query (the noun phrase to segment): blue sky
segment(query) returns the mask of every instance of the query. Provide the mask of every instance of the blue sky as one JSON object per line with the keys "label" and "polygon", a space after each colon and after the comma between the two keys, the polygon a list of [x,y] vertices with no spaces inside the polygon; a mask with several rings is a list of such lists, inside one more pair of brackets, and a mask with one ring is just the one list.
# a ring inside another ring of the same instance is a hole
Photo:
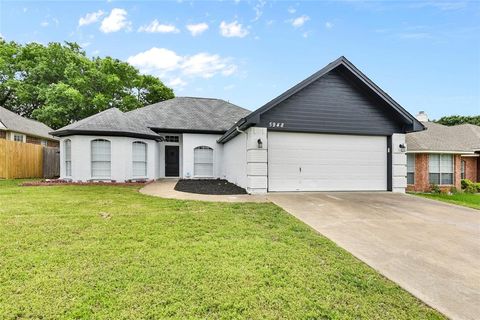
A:
{"label": "blue sky", "polygon": [[0,33],[3,38],[23,43],[30,42],[75,41],[82,45],[89,56],[111,56],[132,63],[143,72],[156,75],[173,88],[177,96],[198,96],[222,98],[252,110],[262,105],[340,56],[344,55],[412,114],[424,109],[432,119],[451,114],[480,115],[480,2],[456,1],[397,1],[379,2],[355,0],[294,2],[280,1],[178,1],[174,2],[148,1],[113,1],[100,2],[46,1],[25,2],[17,1],[0,1]]}

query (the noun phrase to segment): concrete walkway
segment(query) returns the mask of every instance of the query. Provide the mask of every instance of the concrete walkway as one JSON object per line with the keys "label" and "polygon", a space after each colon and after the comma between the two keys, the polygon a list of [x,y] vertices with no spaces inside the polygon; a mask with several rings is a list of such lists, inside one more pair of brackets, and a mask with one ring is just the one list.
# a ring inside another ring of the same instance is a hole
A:
{"label": "concrete walkway", "polygon": [[325,192],[323,193],[269,193],[269,199],[342,247],[431,306],[453,319],[480,319],[480,211],[408,195],[381,192],[375,193],[360,193]]}
{"label": "concrete walkway", "polygon": [[179,179],[162,179],[147,185],[140,190],[141,193],[154,196],[171,199],[188,200],[192,200],[216,202],[269,202],[266,196],[256,195],[250,195],[246,194],[242,195],[209,195],[181,192],[174,190],[174,188]]}

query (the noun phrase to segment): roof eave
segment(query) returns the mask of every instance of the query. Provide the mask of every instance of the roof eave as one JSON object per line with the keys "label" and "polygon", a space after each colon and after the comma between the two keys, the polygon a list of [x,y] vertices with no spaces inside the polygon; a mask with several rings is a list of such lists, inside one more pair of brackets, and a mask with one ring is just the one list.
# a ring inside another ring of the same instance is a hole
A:
{"label": "roof eave", "polygon": [[122,131],[112,131],[90,130],[80,130],[70,129],[68,130],[58,130],[50,133],[53,135],[60,137],[75,135],[85,135],[108,136],[120,136],[136,138],[155,140],[159,140],[162,138],[155,134],[155,135],[139,133],[130,132]]}

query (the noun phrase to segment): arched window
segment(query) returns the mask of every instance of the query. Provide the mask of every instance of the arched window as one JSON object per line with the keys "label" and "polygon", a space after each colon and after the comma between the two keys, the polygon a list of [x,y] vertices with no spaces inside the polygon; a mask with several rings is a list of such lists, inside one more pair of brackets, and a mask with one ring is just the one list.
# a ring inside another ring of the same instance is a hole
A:
{"label": "arched window", "polygon": [[91,140],[91,172],[92,178],[111,178],[111,145],[110,141],[102,139]]}
{"label": "arched window", "polygon": [[72,173],[71,153],[71,141],[72,140],[68,139],[64,141],[64,150],[65,172],[65,176],[67,177],[71,177]]}
{"label": "arched window", "polygon": [[194,149],[194,177],[213,177],[213,149],[209,147],[205,146],[199,146]]}
{"label": "arched window", "polygon": [[146,177],[147,175],[147,144],[143,142],[138,141],[134,141],[133,144],[132,155],[133,153],[133,165],[132,163],[133,171],[133,177]]}

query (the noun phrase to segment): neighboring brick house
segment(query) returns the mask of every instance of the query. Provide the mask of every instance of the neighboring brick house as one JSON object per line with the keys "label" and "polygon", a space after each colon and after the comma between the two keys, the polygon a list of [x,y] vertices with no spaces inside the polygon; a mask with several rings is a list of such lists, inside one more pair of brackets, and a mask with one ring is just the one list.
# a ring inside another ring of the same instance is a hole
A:
{"label": "neighboring brick house", "polygon": [[[451,127],[427,121],[421,121],[426,128],[426,130],[419,132],[409,133],[406,135],[407,153],[407,191],[430,191],[432,184],[438,185],[442,190],[447,191],[452,187],[461,188],[461,179],[469,179],[475,182],[480,181],[480,127],[475,125],[467,124],[452,126]],[[423,112],[417,116],[421,120],[428,120]]]}
{"label": "neighboring brick house", "polygon": [[27,143],[37,144],[50,147],[59,147],[59,142],[57,138],[48,133],[54,130],[42,123],[34,120],[23,117],[13,112],[2,107],[0,107],[0,139],[4,139]]}

